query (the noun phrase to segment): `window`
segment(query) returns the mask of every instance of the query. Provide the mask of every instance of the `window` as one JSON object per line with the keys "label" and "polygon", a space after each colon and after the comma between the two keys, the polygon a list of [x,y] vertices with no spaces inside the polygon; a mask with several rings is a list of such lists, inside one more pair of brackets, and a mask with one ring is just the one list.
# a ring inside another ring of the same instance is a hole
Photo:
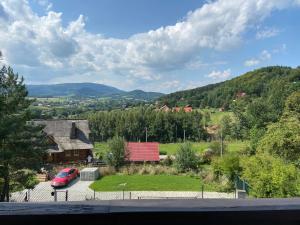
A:
{"label": "window", "polygon": [[79,150],[74,150],[74,155],[75,157],[79,157]]}
{"label": "window", "polygon": [[65,157],[71,157],[71,151],[65,151]]}

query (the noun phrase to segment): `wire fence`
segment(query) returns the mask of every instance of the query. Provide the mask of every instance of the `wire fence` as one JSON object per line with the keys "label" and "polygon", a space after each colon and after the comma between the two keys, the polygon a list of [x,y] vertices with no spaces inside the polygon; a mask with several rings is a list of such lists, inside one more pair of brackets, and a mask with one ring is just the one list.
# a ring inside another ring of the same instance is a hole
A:
{"label": "wire fence", "polygon": [[78,191],[80,190],[24,190],[24,191],[12,193],[10,200],[12,202],[34,202],[73,201],[110,200],[121,200],[144,199],[204,199],[213,198],[217,199],[224,198],[236,198],[236,193],[205,192],[195,192],[173,191],[128,191],[104,192],[96,192],[92,190]]}

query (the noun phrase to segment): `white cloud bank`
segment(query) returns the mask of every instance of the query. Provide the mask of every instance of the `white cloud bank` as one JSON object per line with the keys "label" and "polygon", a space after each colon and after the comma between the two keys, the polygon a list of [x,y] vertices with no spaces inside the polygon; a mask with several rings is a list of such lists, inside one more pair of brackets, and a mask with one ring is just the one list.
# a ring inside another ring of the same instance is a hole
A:
{"label": "white cloud bank", "polygon": [[286,51],[286,44],[282,44],[279,48],[276,48],[271,51],[265,50],[261,51],[261,52],[258,57],[249,59],[244,62],[244,65],[247,67],[251,67],[256,66],[262,63],[271,59],[272,58],[272,54],[276,54],[283,53]]}
{"label": "white cloud bank", "polygon": [[265,28],[261,30],[259,30],[256,34],[256,39],[265,39],[270,38],[276,36],[281,32],[278,28],[272,27],[269,27]]}
{"label": "white cloud bank", "polygon": [[226,69],[228,70],[220,71],[212,71],[209,75],[208,73],[208,77],[213,78],[215,80],[222,81],[220,80],[225,80],[231,76],[231,69]]}
{"label": "white cloud bank", "polygon": [[[110,80],[114,84],[118,79],[121,80],[119,87],[123,85],[122,79],[131,80],[123,83],[129,84],[131,88],[141,81],[155,81],[165,79],[164,75],[172,71],[184,68],[205,50],[219,51],[233,48],[241,43],[244,33],[250,28],[260,23],[275,10],[279,10],[299,4],[299,0],[234,0],[230,1],[222,0],[207,3],[200,8],[187,14],[186,19],[171,26],[163,27],[148,32],[134,35],[127,39],[106,38],[99,34],[92,34],[85,29],[85,21],[84,16],[80,15],[77,20],[73,21],[65,28],[62,24],[62,14],[57,12],[49,11],[46,16],[39,16],[31,10],[29,3],[25,0],[0,0],[0,45],[7,63],[22,67],[31,75],[30,79],[39,81],[52,82],[59,80],[69,81],[73,77],[81,78],[80,82],[90,78],[96,81]],[[40,1],[50,7],[46,1]],[[220,75],[215,74],[212,78]]]}

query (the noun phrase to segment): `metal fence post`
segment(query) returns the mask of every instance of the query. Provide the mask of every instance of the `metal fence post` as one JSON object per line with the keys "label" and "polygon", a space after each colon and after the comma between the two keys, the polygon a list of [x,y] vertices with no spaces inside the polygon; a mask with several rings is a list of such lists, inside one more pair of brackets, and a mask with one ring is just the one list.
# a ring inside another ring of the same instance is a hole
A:
{"label": "metal fence post", "polygon": [[65,201],[68,201],[68,190],[66,190]]}
{"label": "metal fence post", "polygon": [[131,192],[129,192],[129,198],[131,201]]}
{"label": "metal fence post", "polygon": [[54,191],[54,201],[57,202],[57,192],[55,188]]}
{"label": "metal fence post", "polygon": [[204,197],[204,185],[202,185],[202,200]]}
{"label": "metal fence post", "polygon": [[30,200],[30,189],[28,189],[27,201],[29,202]]}
{"label": "metal fence post", "polygon": [[96,196],[95,191],[95,189],[93,195],[94,193],[94,201],[96,199],[95,196]]}

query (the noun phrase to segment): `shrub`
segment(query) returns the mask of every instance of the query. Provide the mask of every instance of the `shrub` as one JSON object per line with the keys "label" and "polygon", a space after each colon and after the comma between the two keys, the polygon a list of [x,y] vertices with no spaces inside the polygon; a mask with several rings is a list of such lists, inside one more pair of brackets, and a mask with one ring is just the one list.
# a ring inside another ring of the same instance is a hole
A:
{"label": "shrub", "polygon": [[274,197],[289,197],[298,196],[299,171],[297,169],[294,165],[286,163],[281,159],[277,157],[272,156],[268,154],[264,153],[265,154],[258,154],[254,156],[243,159],[241,164],[243,168],[242,178],[246,180],[250,185],[250,193],[255,197],[269,198]]}
{"label": "shrub", "polygon": [[178,170],[178,171],[183,172],[199,168],[198,167],[199,159],[192,147],[191,143],[185,143],[181,145],[180,144],[179,148],[176,153],[175,160],[175,165]]}
{"label": "shrub", "polygon": [[214,158],[213,162],[212,160],[212,165],[214,173],[216,178],[219,179],[223,176],[226,176],[227,180],[228,179],[230,187],[233,188],[234,186],[235,181],[236,177],[240,175],[242,170],[242,168],[240,164],[240,158],[237,154],[233,153],[229,154],[227,154],[222,157]]}
{"label": "shrub", "polygon": [[125,163],[125,159],[128,157],[128,153],[126,149],[126,145],[124,139],[120,137],[116,136],[108,141],[108,147],[109,149],[107,153],[106,154],[106,161],[108,165],[112,166],[117,170]]}
{"label": "shrub", "polygon": [[161,150],[159,152],[160,155],[167,155],[167,151]]}
{"label": "shrub", "polygon": [[100,174],[100,176],[103,176],[114,175],[116,172],[114,168],[110,166],[106,167],[101,167],[99,168]]}
{"label": "shrub", "polygon": [[201,155],[201,161],[202,163],[206,163],[210,164],[214,155],[214,153],[212,149],[207,149],[203,151]]}
{"label": "shrub", "polygon": [[168,155],[162,162],[163,165],[167,166],[171,166],[173,164],[173,160],[171,156]]}
{"label": "shrub", "polygon": [[[210,148],[213,152],[213,155],[221,155],[221,142],[217,141],[213,141],[215,142],[211,142],[209,145],[209,150]],[[223,142],[223,154],[225,153],[227,149],[227,145]]]}

